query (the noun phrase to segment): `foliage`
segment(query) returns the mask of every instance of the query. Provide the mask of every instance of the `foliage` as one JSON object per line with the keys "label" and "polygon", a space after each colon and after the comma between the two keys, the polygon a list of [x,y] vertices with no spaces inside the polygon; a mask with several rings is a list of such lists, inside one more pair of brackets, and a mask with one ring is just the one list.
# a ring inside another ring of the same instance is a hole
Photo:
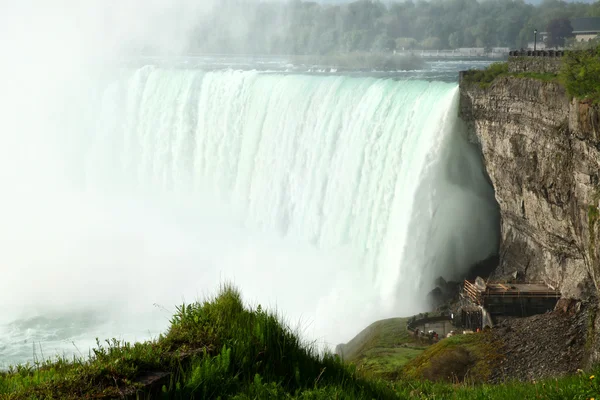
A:
{"label": "foliage", "polygon": [[388,34],[382,33],[384,34],[380,34],[376,37],[372,46],[372,50],[377,51],[393,51],[396,47],[396,43],[394,39],[387,35]]}
{"label": "foliage", "polygon": [[548,32],[548,37],[546,40],[546,45],[549,47],[553,47],[557,48],[565,45],[565,40],[573,36],[573,30],[569,18],[557,18],[550,21],[545,30]]}
{"label": "foliage", "polygon": [[463,76],[463,83],[468,85],[471,84],[476,84],[481,88],[487,88],[498,78],[502,76],[510,76],[515,78],[534,79],[549,82],[559,82],[560,80],[558,75],[552,73],[530,72],[510,73],[508,67],[508,63],[497,63],[491,64],[488,68],[480,70],[470,70],[465,72]]}
{"label": "foliage", "polygon": [[500,351],[501,346],[493,337],[489,331],[477,334],[458,335],[445,339],[430,347],[422,354],[405,365],[404,371],[407,376],[414,379],[424,378],[433,381],[441,381],[477,383],[486,382],[490,377],[492,370],[497,367],[502,358]]}
{"label": "foliage", "polygon": [[393,318],[375,322],[364,330],[352,340],[343,346],[343,361],[355,363],[359,372],[364,375],[370,377],[390,379],[397,379],[403,365],[422,353],[431,342],[427,339],[421,339],[412,335],[407,329],[408,318]]}
{"label": "foliage", "polygon": [[134,380],[144,371],[173,366],[173,358],[161,351],[157,343],[137,343],[133,345],[113,339],[104,343],[97,342],[97,346],[94,350],[89,360],[75,359],[71,361],[64,358],[39,362],[34,365],[27,365],[10,368],[8,372],[0,376],[0,399],[27,398],[35,397],[44,398],[62,398],[77,399],[89,394],[100,393],[106,396],[118,396],[122,393],[120,388],[125,386],[136,387]]}
{"label": "foliage", "polygon": [[402,37],[400,37],[395,39],[395,49],[404,51],[405,50],[412,50],[416,48],[418,43],[416,39],[412,38]]}
{"label": "foliage", "polygon": [[428,50],[432,50],[441,49],[442,47],[442,43],[440,38],[438,37],[427,37],[421,42],[420,47],[423,49]]}
{"label": "foliage", "polygon": [[600,386],[595,373],[586,374],[581,371],[578,375],[544,380],[532,383],[514,382],[508,382],[504,384],[491,385],[487,384],[481,385],[436,383],[430,381],[412,382],[401,382],[396,385],[396,392],[399,398],[461,400],[489,400],[540,399],[558,400],[571,399],[590,399],[597,398],[600,394]]}
{"label": "foliage", "polygon": [[[99,343],[89,359],[60,359],[15,367],[0,373],[0,399],[55,399],[114,398],[142,396],[142,378],[150,373],[161,372],[169,374],[162,385],[145,395],[152,398],[201,399],[233,398],[238,400],[273,399],[493,399],[573,399],[599,397],[600,387],[594,374],[600,371],[533,383],[510,383],[499,385],[436,382],[401,376],[385,381],[364,377],[360,369],[344,364],[337,356],[319,353],[314,346],[304,343],[272,313],[265,312],[260,306],[255,309],[244,308],[239,292],[226,285],[214,299],[179,307],[173,318],[168,332],[154,341],[132,345],[115,340]],[[495,364],[481,364],[494,358],[493,343],[482,333],[447,339],[429,348],[413,361],[410,368],[433,363],[436,355],[452,354],[453,349],[475,358],[475,367],[485,371]],[[392,319],[378,322],[354,346],[369,358],[378,358],[379,354],[372,346],[395,346],[415,340],[406,330],[406,319]],[[442,361],[453,362],[453,357],[441,357]]]}
{"label": "foliage", "polygon": [[600,45],[593,49],[578,51],[569,51],[563,58],[563,66],[560,73],[561,79],[567,90],[570,95],[582,100],[587,99],[595,103],[600,103]]}
{"label": "foliage", "polygon": [[467,84],[472,84],[474,83],[479,84],[480,87],[484,88],[488,86],[499,76],[508,74],[508,63],[493,63],[485,69],[479,70],[471,70],[466,72],[463,76],[463,82]]}
{"label": "foliage", "polygon": [[163,392],[178,398],[212,398],[250,395],[254,393],[273,391],[282,397],[301,396],[303,392],[328,388],[335,391],[343,398],[393,398],[393,391],[384,384],[359,378],[354,368],[344,365],[339,358],[330,354],[320,354],[314,346],[302,343],[298,336],[278,320],[276,316],[261,309],[251,310],[244,308],[239,291],[225,285],[217,297],[207,301],[180,306],[173,317],[169,331],[155,341],[132,345],[114,340],[98,346],[89,360],[66,360],[48,361],[36,366],[18,366],[0,375],[0,399],[45,398],[121,397],[126,393],[134,393],[141,388],[141,378],[157,371],[170,373],[170,382],[163,387]]}
{"label": "foliage", "polygon": [[573,51],[578,50],[588,50],[596,48],[600,45],[600,38],[593,39],[586,41],[578,41],[573,37],[572,37],[565,40],[565,47],[566,47]]}
{"label": "foliage", "polygon": [[[391,2],[364,0],[332,3],[294,0],[287,2],[216,2],[212,13],[198,21],[189,50],[194,52],[225,53],[291,54],[296,55],[378,51],[409,50],[415,48],[443,49],[465,47],[501,47],[524,48],[533,41],[533,29],[542,30],[554,21],[577,17],[599,15],[600,7],[596,4],[587,4],[580,2],[544,1],[535,6],[522,1],[504,0],[475,1],[471,0],[446,0]],[[234,27],[231,21],[237,22]]]}

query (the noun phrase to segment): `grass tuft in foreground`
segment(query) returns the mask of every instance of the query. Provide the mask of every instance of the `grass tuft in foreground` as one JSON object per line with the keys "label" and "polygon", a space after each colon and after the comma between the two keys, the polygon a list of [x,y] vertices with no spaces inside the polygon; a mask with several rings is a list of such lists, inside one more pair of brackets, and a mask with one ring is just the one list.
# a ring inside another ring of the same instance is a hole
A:
{"label": "grass tuft in foreground", "polygon": [[[57,360],[16,367],[0,374],[0,399],[162,398],[193,399],[358,399],[586,399],[600,396],[600,385],[594,375],[585,374],[533,383],[512,383],[501,385],[474,384],[478,379],[451,380],[457,375],[462,360],[470,360],[470,369],[480,370],[480,377],[482,382],[496,364],[495,345],[481,333],[446,339],[422,351],[420,355],[404,366],[391,364],[384,367],[400,370],[390,379],[385,381],[367,377],[374,371],[362,373],[352,365],[346,365],[337,356],[319,353],[315,347],[302,342],[295,333],[279,321],[276,316],[259,308],[244,308],[239,291],[226,285],[215,298],[203,302],[181,306],[173,317],[168,332],[154,341],[132,345],[114,340],[100,343],[89,359]],[[377,359],[386,346],[395,346],[409,338],[389,321],[375,329],[351,350],[365,361]],[[385,357],[405,356],[393,352]]]}
{"label": "grass tuft in foreground", "polygon": [[[173,317],[169,331],[155,341],[132,345],[114,340],[99,345],[88,360],[76,359],[70,361],[63,359],[13,368],[0,376],[0,399],[38,399],[57,398],[61,399],[135,397],[137,392],[151,390],[155,392],[153,397],[210,399],[215,398],[288,398],[292,397],[317,398],[393,398],[395,392],[384,383],[359,378],[354,368],[345,365],[333,354],[319,354],[314,346],[304,344],[292,330],[280,323],[276,316],[261,309],[250,310],[244,307],[239,291],[226,285],[215,298],[204,302],[180,306]],[[153,376],[163,377],[150,390],[147,381]]]}

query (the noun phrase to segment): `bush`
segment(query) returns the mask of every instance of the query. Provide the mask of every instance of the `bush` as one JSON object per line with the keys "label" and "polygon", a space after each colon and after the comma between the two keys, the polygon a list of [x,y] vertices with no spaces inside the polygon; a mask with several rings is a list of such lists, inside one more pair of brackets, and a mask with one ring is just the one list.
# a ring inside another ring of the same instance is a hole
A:
{"label": "bush", "polygon": [[462,347],[457,347],[446,352],[438,356],[434,363],[432,363],[428,368],[423,370],[423,378],[433,381],[445,380],[446,381],[456,381],[460,382],[464,381],[471,368],[475,367],[476,361],[469,351]]}
{"label": "bush", "polygon": [[584,100],[590,100],[594,103],[600,103],[600,46],[593,49],[567,52],[563,59],[563,64],[560,75],[561,80],[570,95],[576,98]]}
{"label": "bush", "polygon": [[476,83],[483,88],[487,87],[499,76],[508,74],[508,63],[503,62],[501,63],[495,63],[491,64],[488,68],[481,70],[471,70],[464,74],[463,79],[463,83]]}

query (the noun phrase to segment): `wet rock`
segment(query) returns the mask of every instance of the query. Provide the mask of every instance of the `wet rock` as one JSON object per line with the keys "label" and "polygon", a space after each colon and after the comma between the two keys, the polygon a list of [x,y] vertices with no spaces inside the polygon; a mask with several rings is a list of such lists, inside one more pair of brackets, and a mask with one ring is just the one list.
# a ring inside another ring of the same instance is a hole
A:
{"label": "wet rock", "polygon": [[460,93],[460,113],[469,128],[469,137],[481,146],[485,167],[494,188],[501,215],[501,237],[499,266],[494,271],[494,277],[508,277],[516,272],[519,280],[541,281],[557,286],[563,295],[577,299],[585,299],[600,287],[600,228],[599,214],[600,202],[600,186],[598,175],[600,168],[600,130],[596,121],[600,119],[597,107],[570,99],[561,84],[533,79],[498,78],[488,89],[462,82]]}

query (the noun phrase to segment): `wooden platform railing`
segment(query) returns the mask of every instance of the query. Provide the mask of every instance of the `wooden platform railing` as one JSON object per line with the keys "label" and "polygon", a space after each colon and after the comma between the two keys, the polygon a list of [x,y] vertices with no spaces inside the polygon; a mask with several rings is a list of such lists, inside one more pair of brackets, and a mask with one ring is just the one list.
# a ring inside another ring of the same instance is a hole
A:
{"label": "wooden platform railing", "polygon": [[463,289],[464,295],[474,303],[478,305],[483,305],[484,298],[494,298],[498,297],[507,298],[555,298],[557,299],[561,297],[561,293],[550,288],[543,290],[521,291],[515,288],[510,289],[510,284],[495,284],[506,290],[500,290],[496,288],[487,287],[484,293],[473,284],[465,279]]}
{"label": "wooden platform railing", "polygon": [[521,291],[513,292],[488,291],[486,294],[487,297],[517,298],[554,298],[558,299],[561,298],[561,294],[555,291],[541,292],[542,291],[534,292],[519,292]]}
{"label": "wooden platform railing", "polygon": [[464,292],[467,297],[474,303],[477,304],[481,304],[481,300],[480,293],[475,286],[475,285],[466,280],[464,282]]}

